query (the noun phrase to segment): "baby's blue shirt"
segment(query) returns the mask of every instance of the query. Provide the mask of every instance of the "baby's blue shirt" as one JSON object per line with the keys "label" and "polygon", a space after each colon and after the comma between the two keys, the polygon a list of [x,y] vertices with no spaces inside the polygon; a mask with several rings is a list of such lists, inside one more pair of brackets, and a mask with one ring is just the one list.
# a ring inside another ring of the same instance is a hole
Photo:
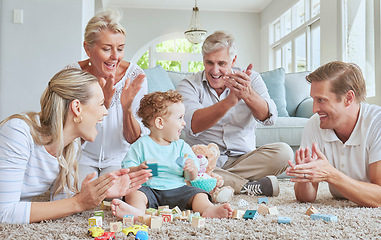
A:
{"label": "baby's blue shirt", "polygon": [[122,162],[122,168],[126,168],[138,166],[146,160],[155,159],[158,165],[158,176],[153,177],[147,181],[144,185],[159,190],[167,190],[180,187],[186,184],[185,182],[184,173],[181,167],[176,163],[176,159],[180,156],[187,154],[189,158],[193,159],[197,168],[200,169],[200,163],[189,145],[184,140],[180,139],[167,146],[163,146],[156,143],[148,136],[141,136],[136,142],[132,144],[126,156]]}

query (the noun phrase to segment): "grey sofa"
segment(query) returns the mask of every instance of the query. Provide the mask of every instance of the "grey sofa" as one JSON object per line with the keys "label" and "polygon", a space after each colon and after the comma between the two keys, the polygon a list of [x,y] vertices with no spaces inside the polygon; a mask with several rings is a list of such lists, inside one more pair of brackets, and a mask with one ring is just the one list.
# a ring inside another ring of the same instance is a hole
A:
{"label": "grey sofa", "polygon": [[[306,82],[305,77],[309,72],[285,74],[283,68],[278,69],[262,73],[260,73],[268,89],[270,95],[276,104],[278,109],[278,119],[275,125],[271,126],[264,126],[260,124],[257,125],[256,138],[257,147],[268,143],[277,142],[284,142],[290,145],[294,150],[298,149],[301,141],[302,132],[306,122],[312,114],[312,99],[309,95],[310,89],[310,85]],[[160,65],[156,67],[144,70],[147,78],[149,92],[158,91],[165,91],[169,89],[175,89],[180,81],[186,76],[193,73],[183,72],[165,71]]]}

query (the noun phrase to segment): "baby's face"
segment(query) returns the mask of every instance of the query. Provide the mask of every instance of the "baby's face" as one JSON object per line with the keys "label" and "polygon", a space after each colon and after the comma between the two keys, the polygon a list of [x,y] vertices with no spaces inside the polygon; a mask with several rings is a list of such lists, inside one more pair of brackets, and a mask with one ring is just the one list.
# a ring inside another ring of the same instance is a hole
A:
{"label": "baby's face", "polygon": [[182,129],[184,128],[186,124],[184,120],[185,107],[184,106],[182,102],[177,102],[179,103],[170,103],[172,104],[168,106],[168,111],[167,115],[163,117],[164,121],[163,131],[164,133],[164,137],[166,141],[171,142],[179,140],[181,133]]}

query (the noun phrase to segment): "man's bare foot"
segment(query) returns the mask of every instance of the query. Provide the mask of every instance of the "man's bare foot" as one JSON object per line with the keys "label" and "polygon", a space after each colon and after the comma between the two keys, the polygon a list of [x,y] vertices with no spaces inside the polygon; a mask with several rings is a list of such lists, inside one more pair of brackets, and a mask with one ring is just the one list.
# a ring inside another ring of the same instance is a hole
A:
{"label": "man's bare foot", "polygon": [[206,209],[204,213],[203,212],[202,217],[211,218],[231,218],[233,213],[233,209],[231,208],[230,204],[226,203],[225,204],[219,205],[214,205]]}
{"label": "man's bare foot", "polygon": [[140,216],[141,216],[145,214],[144,211],[143,211],[128,204],[119,199],[113,199],[112,201],[111,208],[113,215],[120,219],[123,219],[123,216],[126,215],[132,215],[134,216],[134,220],[137,220],[139,215]]}

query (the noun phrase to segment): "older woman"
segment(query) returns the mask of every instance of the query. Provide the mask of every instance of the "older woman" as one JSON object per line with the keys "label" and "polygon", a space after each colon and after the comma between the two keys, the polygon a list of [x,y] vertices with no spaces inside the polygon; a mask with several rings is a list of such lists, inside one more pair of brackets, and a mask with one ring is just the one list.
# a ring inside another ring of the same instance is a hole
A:
{"label": "older woman", "polygon": [[108,116],[104,119],[103,124],[97,126],[99,133],[94,142],[90,143],[85,143],[82,156],[79,163],[80,181],[84,179],[87,174],[96,171],[99,176],[105,173],[121,168],[121,163],[131,144],[138,139],[144,130],[143,126],[136,116],[136,112],[141,98],[147,93],[147,82],[143,74],[143,70],[135,64],[123,60],[125,44],[125,31],[118,21],[120,18],[119,12],[112,10],[106,10],[98,13],[89,21],[85,30],[85,35],[84,48],[89,58],[83,61],[76,62],[67,67],[72,67],[79,68],[97,77],[99,82],[102,87],[105,98],[105,105],[109,112]]}
{"label": "older woman", "polygon": [[[99,205],[102,200],[107,197],[120,197],[133,190],[139,188],[141,183],[145,182],[151,174],[146,170],[132,173],[122,170],[111,172],[91,181],[94,177],[95,173],[88,175],[82,183],[81,192],[78,192],[77,161],[80,138],[87,141],[94,141],[97,134],[96,125],[101,122],[107,114],[102,90],[94,76],[77,69],[67,69],[59,72],[51,79],[41,98],[41,112],[37,113],[16,114],[0,122],[0,222],[15,223],[27,223],[59,218],[93,208]],[[29,202],[32,198],[45,192],[51,188],[52,199],[61,199],[49,202]]]}

